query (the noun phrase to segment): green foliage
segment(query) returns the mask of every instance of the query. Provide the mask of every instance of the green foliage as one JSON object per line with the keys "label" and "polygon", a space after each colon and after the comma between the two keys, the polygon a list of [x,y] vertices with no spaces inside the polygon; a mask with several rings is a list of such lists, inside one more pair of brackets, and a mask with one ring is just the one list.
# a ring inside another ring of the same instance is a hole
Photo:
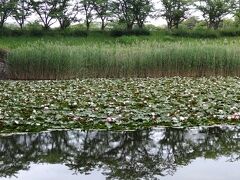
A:
{"label": "green foliage", "polygon": [[5,37],[9,36],[13,37],[24,36],[36,37],[51,36],[65,36],[80,37],[84,37],[88,36],[88,33],[85,31],[77,29],[69,29],[61,30],[57,29],[43,30],[41,27],[40,29],[34,28],[30,28],[26,29],[26,28],[20,30],[18,29],[14,29],[4,28],[0,30],[0,37]]}
{"label": "green foliage", "polygon": [[163,8],[162,12],[162,16],[166,19],[167,23],[169,29],[176,28],[178,28],[179,24],[185,19],[186,19],[186,14],[189,9],[190,4],[191,6],[191,1],[189,0],[162,0]]}
{"label": "green foliage", "polygon": [[230,26],[229,28],[225,28],[220,30],[221,37],[222,36],[229,37],[233,37],[240,36],[240,28],[233,27],[231,28]]}
{"label": "green foliage", "polygon": [[212,38],[229,37],[235,37],[240,36],[240,28],[236,27],[229,27],[223,28],[216,30],[212,29],[200,28],[200,27],[193,29],[188,29],[184,26],[178,29],[175,29],[171,31],[168,32],[168,34],[169,34],[180,37],[200,38]]}
{"label": "green foliage", "polygon": [[[177,29],[174,29],[169,33],[175,36],[183,37],[200,38],[219,38],[221,34],[220,35],[219,31],[214,30],[210,29],[199,29],[201,28],[192,30],[181,28]],[[223,33],[222,35],[224,35]]]}
{"label": "green foliage", "polygon": [[31,8],[31,3],[30,5],[29,0],[15,0],[16,4],[12,11],[14,12],[12,14],[14,18],[19,25],[21,29],[23,28],[27,19],[32,13]]}
{"label": "green foliage", "polygon": [[37,21],[33,21],[35,22],[30,22],[25,25],[24,29],[31,30],[41,30],[42,29],[42,25]]}
{"label": "green foliage", "polygon": [[0,28],[3,28],[4,24],[9,16],[10,16],[14,9],[16,5],[16,0],[1,0],[0,3]]}
{"label": "green foliage", "polygon": [[114,29],[112,30],[111,30],[110,34],[112,35],[110,36],[116,37],[125,36],[129,36],[133,35],[138,36],[148,36],[150,35],[150,31],[146,29],[140,29],[126,30],[118,29]]}
{"label": "green foliage", "polygon": [[198,18],[194,16],[191,17],[185,20],[181,23],[181,26],[186,27],[188,29],[194,29],[197,25],[199,22]]}
{"label": "green foliage", "polygon": [[229,0],[200,0],[195,3],[196,8],[203,13],[203,16],[208,23],[208,26],[209,28],[218,29],[220,24],[222,21],[224,16],[225,16],[233,11],[235,1]]}
{"label": "green foliage", "polygon": [[122,37],[118,37],[116,40],[117,43],[128,45],[126,44],[136,44],[138,42],[138,38],[135,36],[120,36]]}
{"label": "green foliage", "polygon": [[149,0],[113,0],[112,3],[113,14],[117,17],[119,22],[126,25],[125,28],[127,30],[132,30],[134,26],[135,22],[141,30],[142,27],[143,29],[146,20],[150,15],[152,11],[153,7],[152,2]]}

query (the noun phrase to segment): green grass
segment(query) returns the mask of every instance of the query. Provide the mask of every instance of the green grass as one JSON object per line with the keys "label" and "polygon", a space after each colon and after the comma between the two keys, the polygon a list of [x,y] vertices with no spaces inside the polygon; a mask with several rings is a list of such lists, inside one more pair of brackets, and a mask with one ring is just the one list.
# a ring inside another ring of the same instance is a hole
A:
{"label": "green grass", "polygon": [[98,77],[118,78],[125,77],[151,77],[174,76],[214,76],[218,75],[229,76],[236,76],[240,75],[240,49],[234,44],[212,44],[204,41],[200,42],[191,42],[187,43],[177,42],[174,43],[170,42],[161,43],[156,41],[134,41],[130,39],[130,44],[119,43],[111,44],[101,43],[91,44],[84,44],[76,46],[61,44],[40,42],[11,50],[7,60],[11,79],[68,79],[75,78]]}
{"label": "green grass", "polygon": [[42,41],[48,43],[60,44],[72,46],[77,46],[89,44],[89,45],[96,44],[110,44],[110,45],[118,43],[123,44],[128,44],[128,43],[132,44],[132,40],[136,41],[136,40],[141,42],[144,41],[164,43],[167,42],[176,42],[187,43],[191,42],[194,43],[198,43],[199,41],[203,41],[209,44],[221,44],[225,43],[232,44],[240,44],[240,37],[221,37],[213,39],[211,38],[200,38],[182,37],[174,36],[162,30],[163,31],[152,31],[150,36],[134,36],[112,37],[106,33],[96,32],[90,32],[88,37],[75,37],[67,36],[69,37],[59,36],[53,36],[33,37],[29,36],[9,37],[0,37],[0,48],[9,49],[9,50],[24,46],[33,44],[39,42],[37,41]]}

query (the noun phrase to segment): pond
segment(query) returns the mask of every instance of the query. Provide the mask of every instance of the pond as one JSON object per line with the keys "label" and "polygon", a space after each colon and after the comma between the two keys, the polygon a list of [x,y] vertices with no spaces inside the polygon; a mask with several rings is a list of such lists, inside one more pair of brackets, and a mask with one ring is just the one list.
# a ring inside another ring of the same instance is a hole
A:
{"label": "pond", "polygon": [[21,134],[4,135],[0,135],[0,179],[48,180],[56,179],[60,180],[71,179],[95,179],[99,180],[104,179],[161,179],[170,180],[174,179],[195,180],[208,180],[216,179],[221,180],[225,179],[240,180],[240,127],[224,126],[219,127],[179,128],[162,128],[123,132],[99,131],[91,131],[71,130]]}

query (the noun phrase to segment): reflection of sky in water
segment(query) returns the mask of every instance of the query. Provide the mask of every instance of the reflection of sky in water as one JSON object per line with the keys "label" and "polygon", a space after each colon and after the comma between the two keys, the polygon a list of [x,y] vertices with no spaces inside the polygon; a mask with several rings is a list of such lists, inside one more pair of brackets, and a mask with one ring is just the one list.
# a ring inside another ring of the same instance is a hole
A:
{"label": "reflection of sky in water", "polygon": [[219,158],[218,160],[214,160],[199,158],[193,161],[192,163],[185,167],[181,168],[179,168],[177,172],[172,176],[161,177],[161,179],[168,180],[239,180],[240,178],[240,162],[227,162],[227,158],[222,157],[224,158]]}
{"label": "reflection of sky in water", "polygon": [[[20,171],[18,175],[16,175],[17,177],[10,178],[10,179],[15,180],[13,179],[22,180],[82,180],[80,179],[89,180],[103,180],[105,179],[104,175],[102,175],[101,171],[98,171],[96,170],[92,172],[89,175],[77,174],[70,170],[69,169],[69,168],[63,165],[57,164],[31,164],[30,167],[29,171]],[[9,178],[2,178],[1,180],[9,180]]]}
{"label": "reflection of sky in water", "polygon": [[[232,128],[219,128],[208,129],[196,128],[190,130],[164,128],[131,132],[93,132],[71,131],[47,132],[0,137],[0,180],[14,179],[27,180],[65,180],[69,179],[100,180],[110,176],[114,179],[125,179],[129,176],[134,177],[145,177],[142,179],[153,179],[153,178],[169,180],[240,180],[240,127]],[[3,178],[5,173],[12,178]],[[7,174],[6,170],[10,171]]]}
{"label": "reflection of sky in water", "polygon": [[[240,162],[227,162],[227,158],[222,157],[217,160],[198,158],[195,160],[188,166],[179,168],[177,172],[172,176],[161,177],[157,177],[158,179],[171,180],[240,180]],[[87,180],[102,180],[106,177],[103,175],[101,170],[94,170],[88,175],[79,174],[69,170],[69,168],[63,165],[57,164],[31,164],[29,171],[20,171],[16,178],[11,178],[12,180],[16,179],[21,180],[62,180],[78,180],[82,179]],[[8,178],[0,178],[2,180],[8,180]]]}

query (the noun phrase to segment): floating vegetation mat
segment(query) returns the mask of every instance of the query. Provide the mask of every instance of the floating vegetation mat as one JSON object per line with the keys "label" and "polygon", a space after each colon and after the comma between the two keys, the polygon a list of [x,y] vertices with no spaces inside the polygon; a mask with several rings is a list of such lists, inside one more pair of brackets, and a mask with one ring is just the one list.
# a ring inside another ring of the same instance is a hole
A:
{"label": "floating vegetation mat", "polygon": [[0,132],[4,133],[9,132],[18,132],[39,131],[51,129],[70,129],[74,128],[89,129],[132,130],[155,126],[170,126],[179,127],[224,124],[240,125],[240,78],[184,78],[176,77],[174,78],[146,79],[91,79],[60,81],[0,81]]}

